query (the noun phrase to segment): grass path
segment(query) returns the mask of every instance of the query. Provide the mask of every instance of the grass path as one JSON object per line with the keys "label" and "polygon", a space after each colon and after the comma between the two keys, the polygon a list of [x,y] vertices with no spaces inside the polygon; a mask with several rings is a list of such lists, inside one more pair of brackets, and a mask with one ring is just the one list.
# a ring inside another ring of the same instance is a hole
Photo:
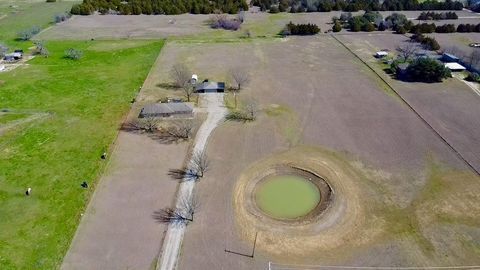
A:
{"label": "grass path", "polygon": [[[69,245],[86,204],[104,165],[99,157],[103,151],[107,151],[117,133],[121,119],[129,111],[131,99],[138,91],[163,45],[163,41],[138,41],[135,47],[130,44],[125,49],[116,41],[112,49],[99,51],[96,47],[109,48],[110,41],[52,42],[47,45],[52,56],[46,58],[38,57],[30,61],[29,65],[0,75],[0,80],[4,81],[0,95],[0,105],[13,111],[38,111],[50,113],[49,117],[26,126],[22,125],[4,133],[0,139],[0,269],[53,269],[58,268]],[[71,47],[84,50],[84,57],[78,61],[63,59],[64,51]],[[91,189],[83,190],[80,186],[81,181],[89,181]],[[33,195],[27,198],[24,193],[26,187],[32,187]]]}

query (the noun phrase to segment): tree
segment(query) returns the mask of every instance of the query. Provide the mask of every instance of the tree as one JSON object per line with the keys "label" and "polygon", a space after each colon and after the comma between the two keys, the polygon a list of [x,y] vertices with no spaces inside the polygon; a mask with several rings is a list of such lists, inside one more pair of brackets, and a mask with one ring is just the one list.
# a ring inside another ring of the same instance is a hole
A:
{"label": "tree", "polygon": [[198,151],[193,153],[191,160],[191,168],[196,176],[200,178],[203,177],[209,166],[209,162],[205,152],[204,151],[198,152]]}
{"label": "tree", "polygon": [[32,52],[35,54],[40,55],[46,57],[50,56],[49,55],[49,52],[47,48],[45,47],[45,43],[42,41],[36,41],[34,42],[35,46],[36,46],[34,51]]}
{"label": "tree", "polygon": [[443,64],[436,60],[431,58],[427,58],[421,57],[423,58],[418,58],[409,65],[406,70],[408,78],[413,81],[430,82],[441,82],[445,78],[447,78],[451,76],[450,70],[443,65]]}
{"label": "tree", "polygon": [[178,64],[178,63],[174,65],[170,71],[170,75],[174,83],[177,88],[181,88],[185,86],[186,84],[190,82],[191,78],[191,73],[187,66],[183,64]]}
{"label": "tree", "polygon": [[189,82],[187,82],[183,85],[182,89],[186,98],[187,98],[187,102],[190,102],[190,99],[191,97],[195,92],[194,86]]}
{"label": "tree", "polygon": [[417,52],[418,50],[416,45],[412,43],[408,43],[398,46],[396,49],[402,59],[406,62],[410,60]]}
{"label": "tree", "polygon": [[133,121],[129,123],[129,128],[131,129],[143,131],[149,133],[153,133],[157,131],[158,131],[158,127],[159,123],[158,119],[157,119],[153,117],[147,117],[143,118],[140,118]]}
{"label": "tree", "polygon": [[467,57],[467,63],[468,63],[470,67],[474,67],[478,65],[480,62],[480,51],[476,50],[473,50]]}
{"label": "tree", "polygon": [[194,127],[194,125],[192,121],[186,119],[184,120],[177,120],[167,127],[165,131],[171,136],[175,138],[185,139],[189,139],[191,137]]}
{"label": "tree", "polygon": [[8,47],[5,45],[1,43],[0,44],[0,58],[3,58],[8,51]]}
{"label": "tree", "polygon": [[234,82],[237,86],[236,88],[233,88],[235,107],[236,109],[237,107],[237,94],[241,89],[241,87],[248,83],[250,81],[250,77],[248,73],[245,69],[237,67],[237,68],[230,69],[230,76]]}

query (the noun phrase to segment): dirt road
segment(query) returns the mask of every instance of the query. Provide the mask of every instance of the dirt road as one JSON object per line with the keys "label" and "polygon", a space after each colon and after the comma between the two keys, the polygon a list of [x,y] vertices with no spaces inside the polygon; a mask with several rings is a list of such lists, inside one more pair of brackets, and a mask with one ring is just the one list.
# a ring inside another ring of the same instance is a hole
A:
{"label": "dirt road", "polygon": [[[193,145],[193,153],[205,151],[207,141],[211,133],[225,116],[227,110],[223,105],[223,94],[219,94],[209,93],[200,96],[200,107],[208,113],[207,119],[203,123],[199,129]],[[171,270],[175,269],[180,251],[181,245],[185,230],[185,224],[173,223],[169,225],[164,241],[161,259],[156,269],[167,270]],[[181,183],[177,196],[177,206],[180,206],[182,199],[186,199],[191,198],[195,184],[195,181],[190,179],[188,175]],[[194,166],[190,160],[187,170],[193,170]]]}

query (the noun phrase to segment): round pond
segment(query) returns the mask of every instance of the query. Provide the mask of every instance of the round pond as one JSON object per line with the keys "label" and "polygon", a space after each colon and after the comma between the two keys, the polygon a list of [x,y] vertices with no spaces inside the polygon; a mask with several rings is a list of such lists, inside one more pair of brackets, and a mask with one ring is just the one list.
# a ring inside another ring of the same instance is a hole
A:
{"label": "round pond", "polygon": [[273,218],[280,219],[295,219],[306,215],[316,208],[320,201],[320,192],[317,186],[309,180],[297,175],[274,175],[264,179],[259,183],[257,185],[254,196],[257,205],[264,213]]}

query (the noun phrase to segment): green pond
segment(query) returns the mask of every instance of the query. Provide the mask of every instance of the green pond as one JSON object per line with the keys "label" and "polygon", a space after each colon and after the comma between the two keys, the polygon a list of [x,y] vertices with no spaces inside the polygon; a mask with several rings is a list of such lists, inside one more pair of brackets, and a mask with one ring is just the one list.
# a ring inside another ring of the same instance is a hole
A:
{"label": "green pond", "polygon": [[255,199],[258,207],[268,215],[275,218],[286,219],[294,219],[306,215],[316,207],[320,201],[320,193],[317,187],[312,183],[306,179],[299,176],[289,175],[276,175],[264,180],[256,190],[255,195]]}

